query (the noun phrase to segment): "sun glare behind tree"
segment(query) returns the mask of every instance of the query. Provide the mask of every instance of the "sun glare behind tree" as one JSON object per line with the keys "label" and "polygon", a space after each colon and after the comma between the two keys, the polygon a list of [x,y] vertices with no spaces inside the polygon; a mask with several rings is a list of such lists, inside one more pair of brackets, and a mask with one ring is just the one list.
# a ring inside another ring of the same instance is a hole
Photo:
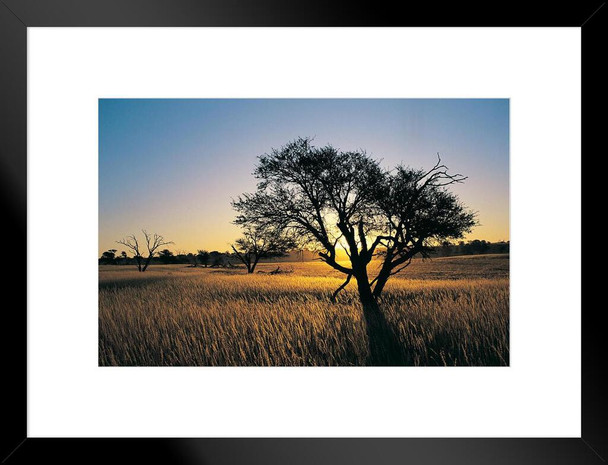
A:
{"label": "sun glare behind tree", "polygon": [[[370,354],[377,365],[401,364],[400,347],[393,337],[378,301],[390,277],[407,267],[416,255],[425,256],[434,242],[460,238],[476,224],[475,214],[467,209],[455,194],[447,190],[450,185],[462,182],[467,178],[459,174],[450,174],[440,158],[432,168],[427,170],[398,166],[391,170],[385,169],[363,151],[343,152],[331,146],[315,147],[309,138],[300,138],[259,157],[254,173],[259,182],[256,192],[241,195],[232,205],[238,213],[236,223],[247,228],[276,228],[287,234],[294,234],[318,250],[319,259],[346,276],[345,283],[334,292],[333,299],[354,277],[366,324]],[[346,265],[339,262],[336,250],[343,241],[349,261]],[[379,272],[372,278],[367,267],[374,258],[381,260]]]}

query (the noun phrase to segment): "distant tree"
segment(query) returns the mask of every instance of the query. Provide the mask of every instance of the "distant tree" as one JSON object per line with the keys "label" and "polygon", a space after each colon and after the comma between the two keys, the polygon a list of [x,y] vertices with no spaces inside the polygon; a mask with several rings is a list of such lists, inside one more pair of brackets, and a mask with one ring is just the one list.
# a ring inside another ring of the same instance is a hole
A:
{"label": "distant tree", "polygon": [[167,249],[164,249],[159,252],[158,257],[159,255],[159,260],[164,264],[170,264],[175,262],[175,258],[174,253]]}
{"label": "distant tree", "polygon": [[127,253],[125,251],[121,251],[120,254],[119,259],[117,256],[116,262],[117,264],[124,265],[128,264],[129,261]]}
{"label": "distant tree", "polygon": [[116,242],[124,245],[133,251],[134,255],[134,259],[137,265],[138,271],[142,272],[143,257],[142,256],[139,243],[135,235],[131,235],[124,239]]}
{"label": "distant tree", "polygon": [[484,240],[475,239],[471,241],[464,245],[463,250],[464,248],[464,254],[470,255],[487,253],[489,247],[489,243]]}
{"label": "distant tree", "polygon": [[180,249],[175,252],[174,256],[171,261],[171,263],[180,264],[190,264],[190,262],[188,256],[188,252],[182,249]]}
{"label": "distant tree", "polygon": [[480,242],[479,249],[479,253],[482,254],[488,253],[488,251],[490,247],[490,243],[485,240],[481,240]]}
{"label": "distant tree", "polygon": [[267,225],[257,225],[253,227],[245,227],[242,238],[237,239],[231,247],[235,255],[246,267],[249,274],[253,273],[260,259],[286,256],[288,251],[296,246],[296,243],[292,236],[277,228]]}
{"label": "distant tree", "polygon": [[206,268],[208,265],[210,259],[210,255],[208,251],[204,250],[198,250],[197,253],[196,257],[199,263],[202,265]]}
{"label": "distant tree", "polygon": [[186,256],[187,263],[194,267],[197,267],[198,265],[196,257],[193,253],[188,253]]}
{"label": "distant tree", "polygon": [[209,253],[209,259],[211,263],[210,267],[220,267],[225,266],[225,259],[224,254],[221,253],[217,251],[213,251]]}
{"label": "distant tree", "polygon": [[497,244],[497,252],[500,253],[505,253],[509,252],[509,242],[506,242],[502,241]]}
{"label": "distant tree", "polygon": [[[427,256],[432,244],[444,240],[460,238],[476,224],[475,215],[463,206],[456,195],[448,191],[448,186],[465,180],[465,176],[449,174],[441,159],[428,171],[401,166],[389,171],[381,168],[378,162],[362,151],[342,152],[330,146],[319,148],[312,146],[310,139],[299,139],[261,156],[254,172],[259,181],[256,193],[242,195],[232,204],[238,213],[236,223],[249,228],[271,226],[290,231],[318,249],[320,259],[346,276],[346,280],[333,294],[333,300],[354,276],[363,312],[373,364],[400,364],[401,350],[379,305],[378,300],[389,278],[408,266],[415,255]],[[381,261],[375,278],[370,278],[368,266],[374,256]],[[345,248],[350,263],[338,262],[337,247]]]}
{"label": "distant tree", "polygon": [[441,242],[441,251],[443,256],[449,256],[452,254],[452,250],[453,246],[450,241],[446,240],[445,240]]}
{"label": "distant tree", "polygon": [[[128,237],[117,242],[127,247],[134,252],[134,259],[135,259],[139,272],[145,272],[153,258],[156,251],[160,246],[172,244],[174,243],[170,241],[166,241],[162,236],[155,233],[150,235],[146,230],[142,230],[144,237],[146,250],[144,251],[135,235],[128,236]],[[142,252],[147,252],[147,258],[143,257]]]}
{"label": "distant tree", "polygon": [[115,264],[116,262],[116,254],[117,250],[115,249],[110,249],[110,250],[103,252],[99,262],[102,264]]}

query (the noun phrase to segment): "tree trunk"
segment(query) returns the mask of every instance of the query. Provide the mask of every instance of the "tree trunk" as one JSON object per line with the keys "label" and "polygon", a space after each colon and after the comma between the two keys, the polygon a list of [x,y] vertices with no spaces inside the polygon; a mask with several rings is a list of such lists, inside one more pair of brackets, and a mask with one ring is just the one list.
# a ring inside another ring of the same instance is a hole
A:
{"label": "tree trunk", "polygon": [[261,257],[256,255],[252,264],[250,265],[248,265],[248,273],[253,273]]}
{"label": "tree trunk", "polygon": [[364,318],[366,325],[366,329],[370,354],[370,365],[378,366],[397,365],[403,365],[404,363],[402,352],[399,342],[389,325],[372,292],[366,271],[356,276],[360,300],[362,305]]}
{"label": "tree trunk", "polygon": [[144,264],[143,269],[140,271],[144,272],[146,271],[151,261],[152,257],[153,256],[149,256],[146,260]]}
{"label": "tree trunk", "polygon": [[379,298],[387,281],[390,276],[390,268],[386,269],[382,268],[379,273],[377,279],[373,292],[374,297],[377,299]]}

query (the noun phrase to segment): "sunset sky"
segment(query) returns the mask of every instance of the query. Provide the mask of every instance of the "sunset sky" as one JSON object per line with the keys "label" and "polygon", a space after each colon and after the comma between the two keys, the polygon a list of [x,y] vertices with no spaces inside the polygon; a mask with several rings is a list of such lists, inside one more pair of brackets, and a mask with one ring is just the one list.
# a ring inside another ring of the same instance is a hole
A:
{"label": "sunset sky", "polygon": [[199,249],[226,251],[239,234],[239,228],[231,224],[235,216],[229,202],[241,193],[255,191],[256,181],[252,174],[258,156],[281,146],[297,137],[314,137],[314,144],[320,146],[330,144],[343,150],[364,149],[386,168],[401,164],[428,169],[436,163],[438,151],[451,172],[469,176],[464,184],[452,188],[467,206],[477,212],[480,224],[466,239],[509,240],[509,102],[505,99],[249,99],[210,100],[206,99],[178,100],[168,99],[99,99],[99,254],[108,249],[125,250],[116,241],[143,228],[160,234],[175,243],[170,250],[193,252]]}

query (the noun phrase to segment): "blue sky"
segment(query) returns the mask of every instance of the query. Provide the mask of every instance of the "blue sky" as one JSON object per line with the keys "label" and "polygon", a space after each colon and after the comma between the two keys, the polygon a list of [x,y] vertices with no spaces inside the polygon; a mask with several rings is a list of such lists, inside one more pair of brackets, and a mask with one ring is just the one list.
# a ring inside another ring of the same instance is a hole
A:
{"label": "blue sky", "polygon": [[224,251],[239,234],[238,227],[231,225],[234,215],[229,201],[242,193],[254,190],[256,182],[251,174],[258,156],[299,136],[314,137],[316,145],[330,144],[343,150],[364,149],[386,167],[402,164],[418,168],[429,168],[435,163],[438,151],[449,170],[468,176],[467,182],[453,188],[467,206],[477,211],[481,225],[468,237],[495,241],[509,239],[509,103],[507,99],[210,99],[99,99],[99,252],[112,248],[120,248],[114,241],[144,228],[174,241],[173,251],[194,251],[199,248]]}

